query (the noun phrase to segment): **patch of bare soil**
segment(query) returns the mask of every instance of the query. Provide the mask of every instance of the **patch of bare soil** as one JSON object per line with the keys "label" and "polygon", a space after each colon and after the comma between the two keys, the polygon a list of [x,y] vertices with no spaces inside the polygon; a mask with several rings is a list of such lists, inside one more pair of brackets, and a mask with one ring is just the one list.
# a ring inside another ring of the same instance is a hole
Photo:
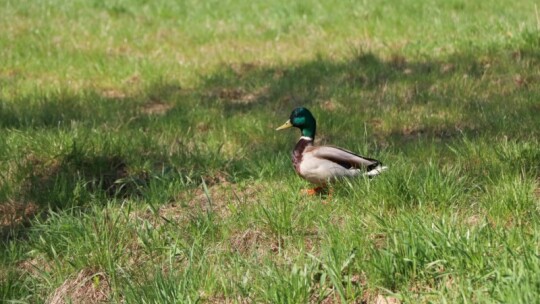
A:
{"label": "patch of bare soil", "polygon": [[230,205],[237,205],[250,203],[254,203],[256,199],[256,194],[262,190],[261,187],[255,186],[250,186],[241,188],[238,186],[225,181],[221,182],[218,182],[208,187],[207,193],[202,186],[190,192],[183,193],[177,198],[177,202],[186,206],[191,210],[200,210],[204,212],[212,212],[223,218],[230,216],[231,210]]}
{"label": "patch of bare soil", "polygon": [[0,203],[0,230],[14,228],[18,226],[26,225],[39,211],[38,205],[30,202],[19,202],[11,201],[9,202]]}
{"label": "patch of bare soil", "polygon": [[141,108],[142,113],[149,115],[163,115],[173,108],[173,105],[165,103],[159,101],[155,101],[146,104],[142,106],[142,110]]}
{"label": "patch of bare soil", "polygon": [[35,183],[37,187],[40,184],[47,184],[48,181],[52,179],[57,175],[61,168],[61,162],[57,160],[50,160],[42,159],[30,153],[23,161],[21,167],[25,169],[29,169],[29,175],[23,187],[26,193],[33,188]]}
{"label": "patch of bare soil", "polygon": [[341,304],[342,302],[339,297],[333,294],[323,299],[320,303],[323,304]]}
{"label": "patch of bare soil", "polygon": [[227,102],[234,104],[249,104],[257,101],[261,98],[268,94],[269,88],[266,86],[251,91],[247,91],[242,88],[224,88],[216,90],[210,94],[212,97],[216,97]]}
{"label": "patch of bare soil", "polygon": [[403,139],[408,140],[412,140],[423,137],[433,137],[437,139],[448,139],[458,135],[464,130],[470,131],[474,131],[476,129],[474,127],[466,124],[462,124],[458,123],[457,125],[451,126],[447,128],[443,127],[433,128],[417,126],[411,126],[411,125],[403,127],[402,129],[393,134],[399,134]]}
{"label": "patch of bare soil", "polygon": [[377,295],[372,303],[377,304],[399,304],[402,302],[398,299],[390,296],[385,296],[378,294],[380,295]]}
{"label": "patch of bare soil", "polygon": [[404,69],[407,67],[407,60],[404,56],[397,54],[393,54],[390,59],[389,61],[390,65],[397,69],[403,70]]}
{"label": "patch of bare soil", "polygon": [[253,301],[247,298],[238,297],[234,298],[228,298],[224,296],[211,296],[209,297],[203,297],[203,303],[212,304],[231,304],[235,303],[240,304],[246,304],[253,303]]}
{"label": "patch of bare soil", "polygon": [[77,303],[91,304],[96,303],[104,303],[109,301],[111,292],[111,289],[108,278],[105,273],[90,269],[82,269],[76,276],[69,278],[59,287],[55,291],[45,303],[52,304]]}
{"label": "patch of bare soil", "polygon": [[216,178],[216,180],[211,179],[207,180],[208,192],[205,191],[202,185],[196,189],[189,191],[185,191],[179,194],[172,203],[161,206],[158,211],[159,218],[155,218],[149,211],[144,214],[138,214],[133,215],[139,218],[150,221],[153,225],[161,226],[164,222],[183,222],[187,221],[197,214],[210,212],[215,216],[222,218],[226,218],[230,216],[233,208],[243,204],[251,204],[256,202],[257,198],[257,193],[261,192],[262,187],[258,186],[253,186],[241,187],[221,179]]}
{"label": "patch of bare soil", "polygon": [[334,100],[330,99],[325,101],[321,104],[322,109],[326,110],[327,111],[332,112],[338,109],[342,109],[343,107],[340,103]]}
{"label": "patch of bare soil", "polygon": [[235,72],[236,75],[241,77],[246,76],[250,73],[256,70],[261,68],[261,65],[258,63],[236,63],[238,64],[233,64],[229,67]]}
{"label": "patch of bare soil", "polygon": [[123,99],[127,97],[127,94],[119,90],[115,89],[106,89],[102,91],[100,95],[105,98],[112,99]]}
{"label": "patch of bare soil", "polygon": [[445,63],[447,64],[443,64],[440,68],[440,73],[443,74],[450,73],[454,71],[455,67],[454,65],[450,63]]}
{"label": "patch of bare soil", "polygon": [[364,304],[400,304],[401,302],[399,299],[394,297],[380,294],[376,291],[370,290],[365,290],[363,294],[362,298],[358,298],[355,302],[355,303]]}
{"label": "patch of bare soil", "polygon": [[51,266],[49,262],[43,257],[36,257],[28,259],[22,261],[17,264],[19,270],[21,270],[24,272],[34,275],[38,274],[40,272],[45,271],[49,271],[51,270]]}
{"label": "patch of bare soil", "polygon": [[263,257],[270,252],[277,252],[279,249],[279,242],[274,236],[266,234],[265,232],[255,229],[248,229],[244,231],[239,231],[231,235],[230,240],[230,246],[232,251],[235,251],[243,255],[255,255],[259,257]]}
{"label": "patch of bare soil", "polygon": [[477,226],[481,223],[485,221],[482,220],[485,219],[485,216],[482,216],[478,214],[474,214],[467,217],[464,222],[465,224],[472,227]]}
{"label": "patch of bare soil", "polygon": [[385,247],[387,243],[387,235],[384,233],[374,233],[369,236],[369,237],[375,249],[381,249]]}

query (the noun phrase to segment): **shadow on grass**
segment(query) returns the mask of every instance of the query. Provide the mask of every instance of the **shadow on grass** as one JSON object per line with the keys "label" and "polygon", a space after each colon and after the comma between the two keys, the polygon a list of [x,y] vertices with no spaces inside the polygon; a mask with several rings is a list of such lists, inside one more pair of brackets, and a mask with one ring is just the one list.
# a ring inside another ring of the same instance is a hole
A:
{"label": "shadow on grass", "polygon": [[[146,135],[148,129],[162,121],[173,121],[182,125],[191,125],[189,113],[177,104],[190,94],[183,91],[176,82],[159,81],[151,84],[139,93],[131,97],[119,92],[99,92],[95,91],[46,93],[27,96],[19,96],[12,100],[0,100],[0,132],[24,134],[0,150],[0,158],[11,158],[11,171],[0,176],[0,242],[24,235],[26,226],[33,217],[49,210],[58,210],[84,206],[98,198],[108,201],[113,199],[138,198],[144,197],[154,169],[164,175],[172,172],[183,174],[194,171],[194,163],[205,156],[180,151],[172,156],[161,150],[150,135]],[[48,149],[48,145],[67,146],[62,149]],[[186,164],[187,168],[178,168],[177,164]],[[144,163],[150,164],[144,168]]]}
{"label": "shadow on grass", "polygon": [[[427,59],[423,61],[411,61],[400,55],[395,55],[388,59],[382,59],[369,52],[358,51],[350,60],[334,61],[323,58],[283,67],[269,67],[252,64],[243,64],[226,66],[216,73],[206,77],[203,86],[205,106],[210,107],[220,105],[227,116],[244,115],[248,113],[265,113],[287,117],[293,108],[301,105],[313,108],[327,121],[335,117],[355,116],[359,122],[363,121],[369,124],[374,136],[396,142],[408,141],[412,139],[432,139],[447,140],[455,137],[485,135],[530,136],[525,130],[533,126],[540,127],[534,113],[540,112],[540,104],[533,101],[540,99],[538,92],[540,53],[536,48],[515,46],[510,49],[485,52],[456,54],[442,59]],[[376,127],[384,120],[390,121],[390,126],[381,131]]]}
{"label": "shadow on grass", "polygon": [[118,155],[88,155],[87,151],[80,151],[75,147],[70,153],[64,156],[46,160],[31,156],[27,157],[19,167],[18,175],[21,181],[20,190],[10,202],[2,205],[6,211],[1,217],[2,222],[0,232],[1,240],[7,240],[11,238],[24,236],[24,228],[28,226],[30,220],[38,214],[45,218],[48,210],[57,210],[84,206],[87,202],[95,201],[96,196],[111,199],[133,197],[139,196],[148,182],[148,176],[143,172],[134,172],[130,170],[125,159]]}
{"label": "shadow on grass", "polygon": [[175,108],[175,102],[189,95],[190,91],[183,90],[176,81],[157,80],[138,92],[129,94],[119,90],[86,90],[79,92],[64,91],[54,92],[37,92],[33,94],[15,97],[10,100],[0,100],[0,129],[32,129],[69,128],[78,124],[88,127],[109,125],[116,128],[135,120],[137,126],[144,126],[145,118],[151,118],[152,114],[163,115],[173,110],[175,117],[181,120],[188,114],[180,108]]}

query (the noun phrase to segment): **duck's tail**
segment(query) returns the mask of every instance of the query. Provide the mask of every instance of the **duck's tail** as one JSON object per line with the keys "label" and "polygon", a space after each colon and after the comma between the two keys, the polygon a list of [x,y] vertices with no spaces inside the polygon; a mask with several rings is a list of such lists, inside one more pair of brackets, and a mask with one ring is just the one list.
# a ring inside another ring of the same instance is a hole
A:
{"label": "duck's tail", "polygon": [[365,172],[364,175],[370,178],[371,178],[380,174],[384,171],[388,169],[388,167],[386,166],[384,166],[380,163],[373,168],[370,168],[369,171]]}

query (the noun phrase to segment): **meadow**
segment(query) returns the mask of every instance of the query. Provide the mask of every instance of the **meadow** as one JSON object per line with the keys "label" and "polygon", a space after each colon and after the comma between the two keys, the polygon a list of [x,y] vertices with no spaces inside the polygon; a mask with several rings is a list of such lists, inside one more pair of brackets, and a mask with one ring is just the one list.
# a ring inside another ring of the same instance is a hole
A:
{"label": "meadow", "polygon": [[[346,1],[272,1],[60,0],[23,1],[0,0],[0,303],[522,303],[535,303],[540,297],[540,7],[531,0],[466,1],[462,0]],[[390,169],[375,179],[356,178],[335,184],[332,197],[307,196],[300,191],[311,186],[294,174],[289,155],[300,134],[297,130],[275,131],[298,105],[309,108],[318,120],[317,142],[343,147],[382,161]]]}

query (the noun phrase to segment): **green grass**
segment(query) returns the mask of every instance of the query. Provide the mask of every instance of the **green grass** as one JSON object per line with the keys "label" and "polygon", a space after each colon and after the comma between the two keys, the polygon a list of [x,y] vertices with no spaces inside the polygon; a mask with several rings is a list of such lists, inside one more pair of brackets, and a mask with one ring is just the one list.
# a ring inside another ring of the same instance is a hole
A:
{"label": "green grass", "polygon": [[[86,300],[131,303],[238,303],[373,302],[379,297],[396,298],[406,303],[534,303],[540,294],[540,9],[530,1],[349,1],[323,1],[293,5],[288,1],[70,1],[56,0],[28,2],[0,0],[0,179],[0,300],[11,304]],[[318,141],[341,146],[383,161],[390,169],[375,180],[356,179],[336,184],[332,198],[306,197],[299,192],[310,185],[295,176],[288,155],[300,133],[275,130],[299,104],[310,108],[318,120]]]}

